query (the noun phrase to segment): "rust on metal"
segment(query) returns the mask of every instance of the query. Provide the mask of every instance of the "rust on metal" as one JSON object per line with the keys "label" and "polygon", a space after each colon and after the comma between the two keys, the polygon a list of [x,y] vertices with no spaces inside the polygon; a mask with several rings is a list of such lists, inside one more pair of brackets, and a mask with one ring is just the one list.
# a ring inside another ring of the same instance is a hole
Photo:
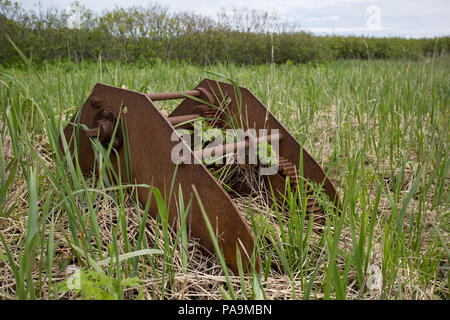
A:
{"label": "rust on metal", "polygon": [[[192,200],[192,207],[188,217],[190,236],[200,239],[200,243],[209,251],[214,252],[214,247],[199,204],[193,197],[193,186],[198,191],[204,209],[213,228],[227,264],[234,272],[238,272],[238,264],[236,250],[240,250],[243,266],[248,271],[251,261],[255,261],[254,269],[259,270],[260,262],[251,230],[229,195],[201,161],[190,165],[177,166],[172,160],[171,155],[175,146],[180,143],[185,145],[192,158],[197,158],[213,156],[218,152],[235,152],[240,148],[248,149],[251,143],[262,141],[279,144],[278,156],[278,168],[275,174],[265,176],[266,183],[273,189],[276,196],[282,200],[287,191],[289,181],[291,189],[296,189],[301,179],[308,179],[321,185],[325,194],[339,207],[339,196],[333,184],[320,166],[312,157],[252,93],[244,87],[239,87],[239,94],[236,93],[236,87],[231,84],[205,79],[194,90],[179,92],[153,93],[146,94],[98,83],[93,89],[90,96],[80,110],[79,117],[74,117],[71,122],[82,124],[89,128],[82,134],[75,134],[79,128],[68,124],[64,132],[71,151],[78,148],[80,166],[84,174],[90,174],[95,166],[95,157],[91,140],[97,138],[102,144],[107,145],[113,140],[113,146],[118,151],[110,156],[121,160],[127,156],[123,147],[123,128],[127,128],[127,149],[131,158],[129,171],[125,166],[126,161],[111,161],[119,164],[122,182],[150,185],[159,188],[162,194],[167,194],[175,171],[173,194],[169,204],[169,223],[176,227],[179,217],[177,201],[180,187],[185,204]],[[209,125],[226,129],[237,123],[241,129],[277,129],[277,133],[256,137],[250,136],[240,141],[194,151],[183,140],[179,135],[175,142],[172,138],[176,126],[192,122],[204,117]],[[314,197],[313,190],[307,186],[304,193],[307,198],[306,209],[308,213],[323,222],[323,209]],[[183,99],[177,108],[167,117],[158,110],[153,101]],[[137,191],[140,201],[145,205],[149,198],[149,188],[139,187]],[[159,215],[156,201],[150,201],[150,213],[155,217]],[[237,184],[234,189],[238,192],[246,192],[245,187]],[[303,158],[302,176],[299,175],[298,165]],[[127,107],[123,113],[123,106]]]}
{"label": "rust on metal", "polygon": [[96,108],[100,108],[101,104],[101,99],[95,96],[92,96],[89,101],[92,106]]}
{"label": "rust on metal", "polygon": [[168,117],[167,119],[169,122],[170,123],[175,126],[180,124],[183,123],[193,121],[201,118],[201,115],[197,114],[190,114],[192,115],[187,115],[175,117]]}
{"label": "rust on metal", "polygon": [[152,93],[148,94],[149,99],[153,101],[171,100],[178,99],[183,99],[187,96],[199,97],[201,95],[201,91],[197,90],[190,90],[192,91],[174,92],[154,93]]}
{"label": "rust on metal", "polygon": [[[265,182],[273,188],[275,195],[282,203],[287,191],[287,186],[286,181],[289,180],[291,190],[295,190],[299,182],[298,167],[301,157],[303,161],[303,178],[321,185],[324,192],[334,203],[335,207],[340,208],[340,201],[339,196],[333,183],[326,175],[323,169],[313,158],[284,127],[262,103],[247,88],[239,87],[239,94],[236,93],[236,88],[231,84],[205,79],[197,86],[208,89],[216,99],[223,99],[229,97],[229,102],[227,106],[228,117],[242,120],[243,129],[277,129],[284,138],[280,140],[279,149],[279,156],[280,162],[278,174],[264,176]],[[171,116],[178,116],[191,113],[197,108],[197,101],[185,100],[172,112]],[[308,216],[313,216],[316,222],[324,223],[323,215],[324,216],[323,208],[317,203],[314,207],[307,207]],[[305,183],[306,189],[306,196],[312,199],[314,194]],[[228,119],[225,123],[230,123],[232,119]]]}
{"label": "rust on metal", "polygon": [[[194,155],[198,157],[206,158],[213,157],[218,153],[223,154],[229,152],[235,152],[241,148],[245,149],[249,148],[250,144],[249,140],[245,139],[237,142],[217,146],[200,150],[194,151]],[[269,142],[277,140],[281,140],[282,136],[281,134],[274,134],[265,136],[255,139],[256,144],[261,141],[265,141]]]}
{"label": "rust on metal", "polygon": [[[113,137],[116,123],[116,119],[113,113],[109,109],[104,108],[95,115],[93,123],[95,127],[86,130],[85,133],[87,137],[98,137],[99,141],[105,146],[108,145]],[[122,135],[120,131],[117,131],[114,137],[113,143],[113,147],[117,149],[121,147],[122,143]]]}

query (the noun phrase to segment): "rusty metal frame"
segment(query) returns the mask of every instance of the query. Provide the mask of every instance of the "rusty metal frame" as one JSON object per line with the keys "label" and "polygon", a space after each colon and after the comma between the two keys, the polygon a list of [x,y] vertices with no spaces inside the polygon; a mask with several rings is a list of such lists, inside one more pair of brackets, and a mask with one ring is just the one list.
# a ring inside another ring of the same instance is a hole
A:
{"label": "rusty metal frame", "polygon": [[[156,93],[146,94],[98,83],[94,88],[79,112],[79,118],[74,117],[72,121],[86,126],[90,129],[75,136],[74,126],[69,124],[64,131],[67,142],[71,140],[70,147],[71,152],[77,145],[80,165],[84,174],[91,174],[95,165],[95,158],[90,139],[97,136],[104,145],[109,142],[110,134],[108,130],[116,124],[116,118],[127,129],[128,145],[130,160],[130,180],[126,175],[125,161],[120,161],[121,181],[125,183],[147,184],[159,188],[163,194],[167,194],[176,168],[174,195],[170,197],[169,223],[176,225],[179,218],[177,208],[178,186],[182,191],[184,203],[188,203],[193,197],[193,185],[197,189],[207,216],[216,233],[217,238],[227,264],[234,272],[238,272],[238,264],[236,250],[240,250],[244,268],[248,269],[252,254],[255,269],[259,270],[260,262],[254,243],[252,232],[228,194],[200,160],[197,164],[180,164],[177,169],[171,158],[171,152],[176,143],[184,143],[180,137],[178,141],[170,141],[177,124],[196,119],[201,116],[217,116],[225,127],[229,117],[241,117],[244,131],[249,128],[260,129],[268,128],[279,130],[280,148],[280,156],[283,160],[279,173],[267,178],[280,195],[285,193],[286,179],[288,175],[294,184],[298,181],[296,167],[300,160],[300,152],[303,152],[303,174],[307,178],[322,184],[326,194],[338,205],[339,197],[333,184],[321,167],[255,96],[246,88],[240,86],[238,95],[233,85],[208,79],[204,79],[194,90],[182,92]],[[192,201],[192,207],[188,217],[188,228],[191,236],[200,239],[201,244],[210,251],[214,253],[214,247],[197,201]],[[154,101],[169,99],[184,99],[169,117],[165,117],[155,105]],[[140,201],[145,205],[149,197],[149,188],[138,188],[137,192]],[[121,136],[119,141],[113,141],[120,159],[125,159]],[[150,205],[150,212],[155,218],[158,214],[157,203],[153,200]],[[218,113],[210,108],[214,105],[225,105],[226,112]],[[202,155],[191,150],[191,157]],[[198,105],[201,100],[210,106]],[[316,210],[313,204],[310,210]]]}

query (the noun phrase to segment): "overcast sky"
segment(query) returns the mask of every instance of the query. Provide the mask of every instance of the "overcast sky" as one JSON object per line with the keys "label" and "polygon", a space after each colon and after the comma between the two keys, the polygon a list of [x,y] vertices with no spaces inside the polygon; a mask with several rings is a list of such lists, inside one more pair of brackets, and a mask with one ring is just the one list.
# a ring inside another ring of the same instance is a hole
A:
{"label": "overcast sky", "polygon": [[[300,29],[309,31],[319,34],[345,34],[379,36],[428,37],[450,35],[450,0],[312,0],[222,0],[218,1],[204,0],[108,0],[78,0],[82,4],[99,13],[106,9],[112,9],[117,6],[126,7],[132,5],[139,5],[146,6],[153,3],[158,3],[168,7],[171,11],[191,11],[212,16],[222,8],[237,8],[262,9],[268,11],[275,11],[285,20],[296,25]],[[42,7],[55,6],[61,9],[65,9],[71,4],[72,0],[40,0]],[[21,0],[20,2],[25,9],[36,9],[38,0]]]}

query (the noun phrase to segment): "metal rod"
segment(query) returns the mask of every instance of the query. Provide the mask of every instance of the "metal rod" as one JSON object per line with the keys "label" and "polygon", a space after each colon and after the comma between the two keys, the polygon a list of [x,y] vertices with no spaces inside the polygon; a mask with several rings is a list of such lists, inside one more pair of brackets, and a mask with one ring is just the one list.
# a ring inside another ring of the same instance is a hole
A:
{"label": "metal rod", "polygon": [[201,117],[199,114],[192,114],[188,115],[185,115],[172,117],[168,117],[167,119],[171,124],[175,126],[181,123],[190,121],[195,120]]}
{"label": "metal rod", "polygon": [[[198,157],[206,158],[210,157],[215,156],[216,152],[222,151],[222,154],[225,154],[227,152],[232,151],[234,154],[237,150],[241,148],[245,148],[245,149],[249,148],[249,141],[246,139],[236,142],[217,146],[200,150],[194,151],[194,155]],[[260,137],[256,139],[256,143],[263,141],[269,142],[278,140],[278,141],[282,139],[282,133],[278,133],[276,134]]]}
{"label": "metal rod", "polygon": [[98,135],[99,129],[98,127],[94,128],[93,128],[85,130],[85,132],[86,136],[91,137],[96,137]]}
{"label": "metal rod", "polygon": [[153,101],[169,100],[176,99],[182,99],[186,98],[186,95],[194,96],[195,97],[199,97],[202,93],[198,90],[188,90],[190,91],[174,92],[153,93],[146,94]]}

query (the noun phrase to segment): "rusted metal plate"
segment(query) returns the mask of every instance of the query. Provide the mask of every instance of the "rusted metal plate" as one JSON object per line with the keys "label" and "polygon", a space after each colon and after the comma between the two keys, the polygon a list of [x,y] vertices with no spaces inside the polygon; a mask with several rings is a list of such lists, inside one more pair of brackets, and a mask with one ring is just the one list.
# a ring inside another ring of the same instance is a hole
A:
{"label": "rusted metal plate", "polygon": [[[123,124],[128,130],[131,171],[131,181],[127,181],[126,173],[124,148],[120,148],[119,155],[123,182],[146,184],[159,188],[162,194],[168,199],[172,177],[176,167],[171,158],[171,150],[180,141],[171,141],[171,136],[174,130],[173,126],[154,105],[148,95],[99,83],[94,88],[90,96],[84,104],[78,122],[92,128],[99,125],[94,120],[100,108],[106,108],[112,112],[116,119],[121,119]],[[211,224],[215,230],[227,264],[234,272],[238,272],[236,253],[236,249],[240,249],[244,267],[249,263],[247,256],[251,256],[254,250],[254,241],[251,231],[229,196],[211,174],[203,164],[179,165],[176,175],[174,193],[171,197],[169,220],[171,224],[175,225],[178,218],[177,203],[178,186],[181,187],[185,203],[192,199],[192,209],[186,221],[190,236],[200,239],[201,244],[213,253],[214,247],[201,213],[200,208],[193,194],[192,186],[195,185]],[[89,174],[94,167],[94,155],[89,137],[81,131],[79,137],[79,159],[82,170],[85,174]],[[137,192],[141,202],[145,204],[148,198],[149,188],[138,188]],[[70,140],[74,130],[70,124],[65,129],[66,140]],[[158,213],[155,201],[151,201],[150,213],[156,217]],[[259,258],[256,258],[256,269],[259,270]],[[246,252],[241,249],[241,242]],[[205,94],[200,91],[199,97]],[[188,98],[184,100],[194,102]]]}

